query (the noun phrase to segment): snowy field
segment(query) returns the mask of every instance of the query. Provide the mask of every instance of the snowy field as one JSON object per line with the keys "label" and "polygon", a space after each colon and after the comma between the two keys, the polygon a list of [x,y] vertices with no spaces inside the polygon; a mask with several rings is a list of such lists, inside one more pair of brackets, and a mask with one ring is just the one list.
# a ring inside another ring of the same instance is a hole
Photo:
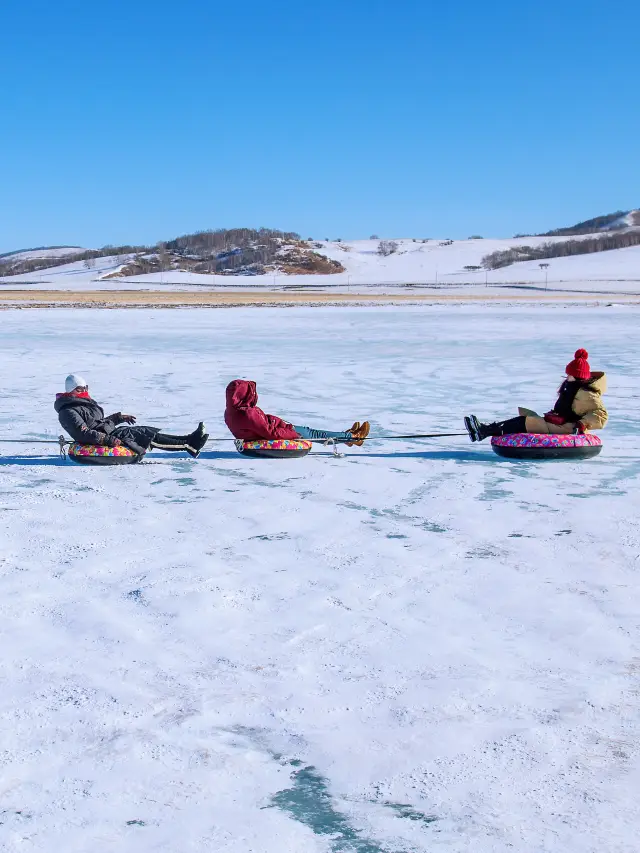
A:
{"label": "snowy field", "polygon": [[140,421],[186,431],[204,416],[213,436],[224,437],[224,385],[237,376],[256,378],[265,408],[306,424],[342,428],[369,417],[373,432],[459,431],[462,414],[510,417],[518,404],[545,411],[576,346],[587,346],[593,368],[608,371],[610,419],[602,455],[584,463],[510,463],[461,437],[425,442],[372,442],[335,459],[322,447],[301,460],[248,460],[226,443],[212,444],[198,461],[153,452],[142,465],[107,469],[83,468],[32,448],[0,444],[0,751],[0,850],[46,853],[413,853],[637,853],[640,828],[640,639],[640,532],[637,519],[640,494],[638,308],[476,307],[450,305],[425,308],[242,309],[177,311],[7,311],[0,314],[3,375],[0,436],[55,437],[59,432],[52,403],[68,371],[81,372],[108,411],[135,412]]}

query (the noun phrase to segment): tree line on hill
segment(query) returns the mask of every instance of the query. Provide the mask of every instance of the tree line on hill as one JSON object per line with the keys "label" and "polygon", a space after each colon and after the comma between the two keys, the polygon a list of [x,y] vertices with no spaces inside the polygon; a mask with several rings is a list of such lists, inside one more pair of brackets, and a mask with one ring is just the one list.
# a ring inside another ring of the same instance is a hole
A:
{"label": "tree line on hill", "polygon": [[596,217],[579,223],[571,227],[555,229],[544,233],[538,236],[577,236],[583,234],[590,234],[599,231],[605,230],[609,227],[616,228],[623,228],[628,227],[624,224],[615,225],[614,224],[633,211],[619,211],[613,213]]}
{"label": "tree line on hill", "polygon": [[482,265],[487,269],[493,270],[510,265],[517,262],[565,257],[607,251],[640,245],[640,230],[628,230],[619,232],[612,232],[586,239],[559,241],[550,241],[534,247],[526,245],[517,246],[509,249],[496,251],[485,256],[482,260]]}

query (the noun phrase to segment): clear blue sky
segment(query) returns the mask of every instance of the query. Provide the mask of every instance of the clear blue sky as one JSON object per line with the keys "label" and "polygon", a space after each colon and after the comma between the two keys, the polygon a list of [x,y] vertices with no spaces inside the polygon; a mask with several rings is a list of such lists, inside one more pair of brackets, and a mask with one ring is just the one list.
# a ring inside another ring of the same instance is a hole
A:
{"label": "clear blue sky", "polygon": [[429,236],[502,236],[548,229],[610,211],[640,206],[638,62],[640,3],[620,0],[613,5],[589,0],[360,0],[216,2],[212,0],[110,0],[104,3],[66,0],[7,0],[0,10],[0,93],[3,119],[0,135],[0,251],[50,244],[152,243],[200,228],[266,226],[299,231],[305,237]]}

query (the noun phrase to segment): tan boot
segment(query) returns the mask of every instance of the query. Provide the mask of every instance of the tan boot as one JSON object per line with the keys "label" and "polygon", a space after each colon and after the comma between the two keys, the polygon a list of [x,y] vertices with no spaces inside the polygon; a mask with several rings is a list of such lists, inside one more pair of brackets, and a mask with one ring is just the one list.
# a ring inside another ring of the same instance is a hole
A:
{"label": "tan boot", "polygon": [[368,421],[366,421],[361,425],[357,421],[349,431],[354,441],[347,442],[347,447],[358,446],[362,446],[370,431],[370,425]]}

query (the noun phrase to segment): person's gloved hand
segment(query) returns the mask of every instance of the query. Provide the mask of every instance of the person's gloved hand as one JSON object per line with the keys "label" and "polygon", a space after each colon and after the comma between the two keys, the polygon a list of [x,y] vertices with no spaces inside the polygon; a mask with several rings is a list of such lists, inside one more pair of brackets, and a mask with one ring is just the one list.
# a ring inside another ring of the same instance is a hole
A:
{"label": "person's gloved hand", "polygon": [[577,434],[584,434],[587,432],[587,428],[585,425],[582,421],[578,421],[575,425],[574,432]]}
{"label": "person's gloved hand", "polygon": [[118,438],[113,436],[107,436],[104,441],[104,445],[111,447],[118,447],[122,445],[122,441]]}
{"label": "person's gloved hand", "polygon": [[544,414],[544,420],[548,423],[555,425],[560,426],[565,424],[565,419],[560,415],[553,411],[551,411]]}
{"label": "person's gloved hand", "polygon": [[131,415],[126,414],[122,414],[121,417],[123,422],[130,424],[135,424],[136,420],[136,417]]}

